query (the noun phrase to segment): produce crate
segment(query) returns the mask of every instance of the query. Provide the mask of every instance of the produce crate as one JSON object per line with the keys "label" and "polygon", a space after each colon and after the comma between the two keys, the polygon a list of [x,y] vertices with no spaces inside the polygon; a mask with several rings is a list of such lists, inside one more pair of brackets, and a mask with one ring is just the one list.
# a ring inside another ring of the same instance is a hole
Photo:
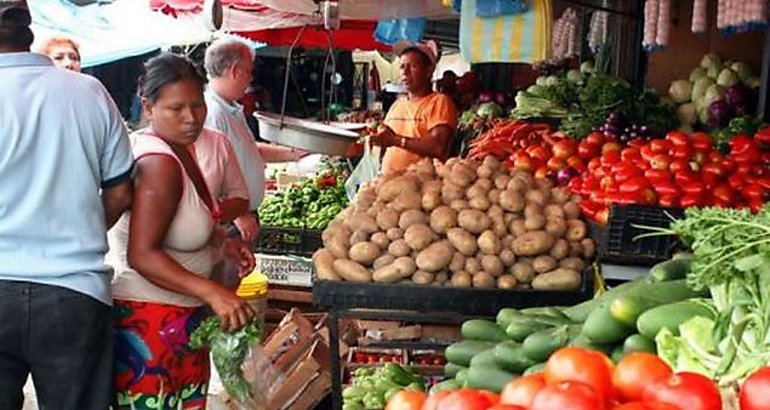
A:
{"label": "produce crate", "polygon": [[313,287],[313,298],[315,306],[323,310],[366,309],[401,310],[423,312],[450,312],[468,316],[477,316],[494,317],[501,308],[506,307],[520,308],[538,306],[572,305],[593,297],[593,271],[587,268],[583,275],[583,282],[578,290],[570,291],[515,290],[441,287],[411,284],[391,284],[333,281],[315,281]]}
{"label": "produce crate", "polygon": [[259,237],[254,249],[255,253],[260,253],[278,255],[284,255],[289,254],[310,257],[318,249],[322,247],[321,230],[298,228],[292,228],[261,226]]}
{"label": "produce crate", "polygon": [[598,262],[622,265],[651,266],[659,262],[670,259],[671,255],[680,248],[680,243],[675,236],[659,236],[633,240],[636,236],[646,233],[644,229],[637,228],[631,225],[638,225],[660,227],[668,227],[672,218],[683,218],[683,210],[678,208],[669,208],[635,205],[622,205],[613,204],[610,213],[608,226],[598,242]]}
{"label": "produce crate", "polygon": [[311,287],[313,276],[315,271],[311,261],[300,260],[300,258],[277,255],[261,254],[255,256],[257,269],[263,274],[268,277],[268,283],[273,284],[294,286],[307,287]]}

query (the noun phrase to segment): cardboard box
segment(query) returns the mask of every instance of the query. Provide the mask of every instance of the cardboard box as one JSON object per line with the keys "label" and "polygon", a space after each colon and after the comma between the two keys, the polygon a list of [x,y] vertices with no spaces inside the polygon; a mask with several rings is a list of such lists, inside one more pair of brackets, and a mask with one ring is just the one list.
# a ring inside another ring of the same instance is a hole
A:
{"label": "cardboard box", "polygon": [[288,408],[288,410],[306,410],[314,408],[316,404],[322,400],[331,389],[332,382],[330,374],[327,372],[320,372],[302,392],[300,396]]}
{"label": "cardboard box", "polygon": [[263,349],[265,354],[273,364],[277,370],[285,374],[292,366],[310,346],[315,334],[313,325],[305,318],[297,308],[291,310],[281,322],[276,330],[270,334],[263,344]]}
{"label": "cardboard box", "polygon": [[[300,410],[309,409],[311,405],[323,397],[323,393],[331,387],[329,353],[328,348],[320,339],[315,338],[313,344],[302,357],[285,375],[279,388],[273,393],[269,403],[268,409],[293,409]],[[315,382],[320,378],[321,382]]]}
{"label": "cardboard box", "polygon": [[355,321],[357,328],[363,331],[372,329],[372,330],[395,329],[401,326],[399,322],[395,321],[384,321],[362,320],[357,320]]}
{"label": "cardboard box", "polygon": [[436,325],[423,325],[422,330],[422,338],[426,340],[441,341],[460,341],[462,338],[461,330],[460,326]]}

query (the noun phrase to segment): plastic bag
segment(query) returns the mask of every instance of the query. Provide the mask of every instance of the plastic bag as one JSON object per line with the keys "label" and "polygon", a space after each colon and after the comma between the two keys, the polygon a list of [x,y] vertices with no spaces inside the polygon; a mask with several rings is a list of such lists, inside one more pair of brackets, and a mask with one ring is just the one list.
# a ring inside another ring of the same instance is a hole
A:
{"label": "plastic bag", "polygon": [[364,141],[364,149],[362,158],[353,170],[345,184],[346,193],[350,202],[353,202],[360,187],[378,177],[381,166],[380,161],[380,153],[381,149],[379,146],[371,147],[368,136]]}
{"label": "plastic bag", "polygon": [[375,40],[385,44],[391,45],[403,40],[407,40],[413,42],[417,42],[422,39],[426,22],[426,18],[412,18],[410,19],[396,19],[379,21],[376,27],[374,35]]}
{"label": "plastic bag", "polygon": [[[259,342],[251,344],[241,367],[244,379],[251,393],[249,396],[235,397],[227,392],[224,388],[218,372],[212,372],[209,392],[210,398],[208,408],[216,409],[218,408],[230,410],[266,410],[274,393],[284,384],[284,375],[279,372],[265,354]],[[212,361],[215,365],[213,370],[217,368],[216,361]]]}
{"label": "plastic bag", "polygon": [[526,3],[520,0],[476,0],[476,17],[481,18],[489,18],[522,13],[528,10]]}

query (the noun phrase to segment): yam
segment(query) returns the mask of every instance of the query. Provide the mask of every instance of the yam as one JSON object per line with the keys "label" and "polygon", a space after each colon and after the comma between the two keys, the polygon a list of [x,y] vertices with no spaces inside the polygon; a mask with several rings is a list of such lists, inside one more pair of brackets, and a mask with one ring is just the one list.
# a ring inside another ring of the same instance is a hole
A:
{"label": "yam", "polygon": [[467,288],[472,286],[472,276],[467,272],[462,271],[460,272],[453,273],[450,279],[451,286],[457,288]]}
{"label": "yam", "polygon": [[405,256],[410,254],[412,250],[409,246],[404,239],[397,239],[390,244],[388,248],[388,252],[395,257],[400,257]]}
{"label": "yam", "polygon": [[495,277],[501,276],[504,272],[504,267],[502,262],[498,256],[494,255],[483,255],[480,262],[482,271],[486,272],[490,274]]}
{"label": "yam", "polygon": [[514,289],[518,284],[517,280],[513,275],[509,274],[504,274],[497,278],[497,288],[502,289]]}
{"label": "yam", "polygon": [[417,267],[421,270],[434,273],[447,268],[451,261],[453,254],[451,247],[446,245],[443,243],[434,243],[418,253],[416,259]]}
{"label": "yam", "polygon": [[478,248],[482,253],[489,255],[497,255],[501,252],[502,244],[500,238],[491,230],[487,230],[482,233],[477,240]]}
{"label": "yam", "polygon": [[398,227],[399,219],[399,213],[393,209],[389,208],[386,208],[376,215],[376,222],[380,229],[386,231],[392,228]]}
{"label": "yam", "polygon": [[387,230],[386,235],[389,240],[392,241],[403,238],[404,231],[399,228],[395,227]]}
{"label": "yam", "polygon": [[398,226],[401,229],[405,231],[410,227],[417,224],[428,224],[428,218],[426,214],[420,210],[411,209],[406,211],[401,214],[399,219]]}
{"label": "yam", "polygon": [[338,275],[347,281],[364,282],[371,282],[372,278],[372,273],[367,268],[356,262],[345,259],[336,259],[333,263],[333,269]]}
{"label": "yam", "polygon": [[565,268],[557,268],[555,270],[537,275],[533,280],[531,284],[533,289],[540,290],[574,290],[580,287],[582,280],[580,273],[574,270]]}
{"label": "yam", "polygon": [[518,256],[534,256],[542,254],[550,250],[555,241],[554,237],[545,231],[532,231],[518,237],[514,240],[513,247],[514,253]]}
{"label": "yam", "polygon": [[316,270],[318,279],[323,280],[341,280],[340,276],[334,271],[333,264],[335,257],[330,251],[324,248],[320,248],[312,255],[312,260]]}
{"label": "yam", "polygon": [[526,201],[519,191],[512,190],[508,189],[500,193],[500,197],[499,202],[502,209],[508,212],[516,213],[520,212],[524,209],[526,205]]}
{"label": "yam", "polygon": [[461,211],[458,216],[458,224],[460,227],[473,234],[480,234],[489,228],[491,224],[491,219],[483,212],[476,210],[466,209]]}
{"label": "yam", "polygon": [[461,228],[453,228],[447,231],[447,238],[451,244],[457,251],[466,256],[474,256],[478,250],[478,245],[475,237],[463,229]]}
{"label": "yam", "polygon": [[446,234],[448,230],[457,226],[458,220],[458,216],[457,211],[453,210],[451,207],[443,205],[438,207],[431,212],[430,217],[430,227],[435,233],[442,234]]}
{"label": "yam", "polygon": [[587,233],[587,229],[586,225],[582,220],[576,219],[567,220],[567,229],[565,234],[565,238],[570,241],[574,241],[577,242],[582,240],[586,237]]}
{"label": "yam", "polygon": [[410,248],[415,251],[421,251],[427,247],[432,243],[436,241],[437,237],[431,228],[424,224],[415,224],[406,229],[404,235],[404,239]]}
{"label": "yam", "polygon": [[496,281],[494,277],[489,272],[482,271],[472,276],[472,284],[474,288],[494,288],[496,285]]}
{"label": "yam", "polygon": [[523,261],[519,261],[512,266],[509,271],[516,279],[520,283],[529,283],[535,278],[536,274],[535,270],[530,263]]}

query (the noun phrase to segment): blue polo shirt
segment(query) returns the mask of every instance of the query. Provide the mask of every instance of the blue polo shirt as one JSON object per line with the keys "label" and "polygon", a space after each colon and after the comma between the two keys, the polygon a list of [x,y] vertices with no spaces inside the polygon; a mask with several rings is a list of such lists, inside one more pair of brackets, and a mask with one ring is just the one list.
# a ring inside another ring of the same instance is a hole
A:
{"label": "blue polo shirt", "polygon": [[111,304],[110,288],[111,270],[104,262],[107,245],[104,211],[99,190],[130,180],[133,161],[129,143],[120,113],[105,88],[95,78],[56,68],[46,56],[32,53],[0,53],[0,280],[25,281],[64,287],[86,294],[106,304]]}

